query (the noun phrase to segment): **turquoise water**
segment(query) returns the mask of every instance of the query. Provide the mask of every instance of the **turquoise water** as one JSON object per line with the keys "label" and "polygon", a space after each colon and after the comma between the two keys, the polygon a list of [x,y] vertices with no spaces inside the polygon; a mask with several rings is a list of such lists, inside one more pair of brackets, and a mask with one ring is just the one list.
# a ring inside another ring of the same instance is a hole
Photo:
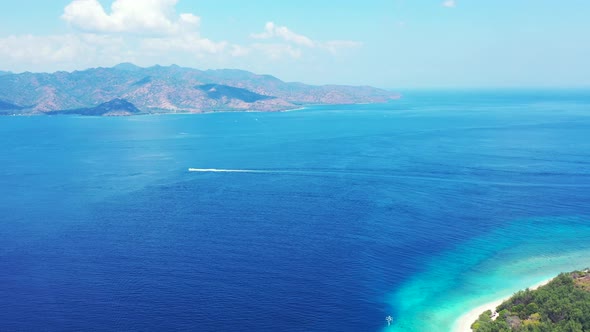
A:
{"label": "turquoise water", "polygon": [[394,331],[450,331],[458,317],[474,308],[491,301],[508,297],[518,290],[530,287],[553,277],[561,272],[581,269],[590,266],[590,223],[588,219],[577,217],[549,217],[545,218],[512,221],[507,227],[490,230],[489,234],[462,243],[455,248],[432,259],[426,266],[427,270],[415,276],[390,298],[390,302],[399,309],[399,318],[395,325],[385,330]]}
{"label": "turquoise water", "polygon": [[[397,321],[384,331],[453,331],[460,316],[483,304],[508,297],[518,290],[532,286],[549,279],[562,272],[590,267],[590,220],[584,197],[589,185],[586,168],[590,155],[584,136],[562,141],[568,134],[558,136],[554,132],[548,139],[554,139],[553,154],[541,140],[524,145],[515,140],[514,145],[505,150],[520,150],[535,154],[545,150],[542,158],[525,158],[517,154],[512,156],[522,162],[514,161],[513,170],[521,174],[511,179],[523,178],[524,173],[537,173],[540,177],[520,183],[500,183],[487,186],[487,190],[497,191],[513,199],[496,206],[490,201],[494,209],[503,209],[514,212],[514,218],[504,216],[505,222],[499,225],[491,220],[487,231],[468,240],[458,242],[451,248],[430,257],[424,265],[424,269],[410,278],[400,287],[389,295],[388,301],[397,311]],[[584,127],[587,120],[581,117],[576,123],[545,124],[541,127]],[[547,208],[527,217],[526,212],[530,207],[536,205],[536,201],[544,201]],[[563,148],[569,149],[578,147],[576,160],[566,161],[572,154],[565,158]],[[559,113],[568,110],[570,105],[558,105],[556,100],[552,111]],[[551,198],[552,194],[564,190],[571,192],[563,196]],[[572,213],[551,213],[556,206]],[[522,128],[521,137],[531,136],[532,131]],[[526,199],[521,201],[519,191],[530,191]],[[588,105],[580,102],[575,109],[588,110]],[[469,225],[464,225],[465,231],[469,231]],[[554,182],[546,179],[561,179]],[[518,186],[529,187],[524,190]]]}
{"label": "turquoise water", "polygon": [[[450,331],[456,319],[469,309],[565,271],[589,266],[590,242],[590,94],[584,91],[417,91],[405,93],[403,100],[381,105],[316,106],[302,111],[279,113],[227,113],[196,115],[139,116],[126,118],[62,117],[1,117],[0,192],[0,330],[277,331],[378,331],[386,329],[386,315],[394,316],[392,331]],[[188,172],[188,168],[235,170],[243,172]]]}

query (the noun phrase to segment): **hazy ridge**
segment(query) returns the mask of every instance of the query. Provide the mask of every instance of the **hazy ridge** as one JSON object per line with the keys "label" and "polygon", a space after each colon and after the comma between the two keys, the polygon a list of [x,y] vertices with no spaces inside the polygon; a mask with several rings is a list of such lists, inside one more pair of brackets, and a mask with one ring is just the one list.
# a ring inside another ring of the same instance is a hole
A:
{"label": "hazy ridge", "polygon": [[141,113],[150,113],[230,111],[278,111],[298,108],[307,104],[345,104],[386,102],[400,97],[397,93],[366,86],[341,86],[335,85],[315,86],[298,83],[289,83],[269,75],[259,75],[247,71],[231,69],[213,70],[200,70],[175,66],[156,66],[144,68],[125,62],[111,68],[95,68],[82,71],[46,73],[32,73],[28,72],[17,74],[4,73],[0,78],[0,100],[6,105],[14,105],[13,109],[6,109],[12,113],[39,114],[69,110],[77,110],[94,107],[115,100],[123,100],[132,104],[139,109]]}

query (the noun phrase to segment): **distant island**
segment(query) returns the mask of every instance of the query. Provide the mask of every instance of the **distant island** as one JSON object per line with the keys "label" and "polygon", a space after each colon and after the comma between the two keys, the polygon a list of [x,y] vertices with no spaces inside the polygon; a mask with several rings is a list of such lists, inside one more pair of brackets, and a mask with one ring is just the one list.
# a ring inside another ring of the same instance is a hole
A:
{"label": "distant island", "polygon": [[497,307],[497,312],[485,311],[471,327],[474,332],[579,332],[590,331],[590,271],[584,270],[561,274],[546,284],[535,290],[526,289],[517,293]]}
{"label": "distant island", "polygon": [[195,69],[176,66],[156,66],[144,68],[126,62],[110,68],[95,68],[82,71],[46,73],[20,73],[0,72],[0,115],[58,115],[69,114],[103,116],[113,116],[158,113],[197,113],[221,111],[280,111],[296,109],[306,105],[322,104],[384,103],[399,98],[399,94],[385,90],[366,86],[349,86],[331,85],[317,86],[284,82],[270,75],[260,75],[241,70],[229,69],[203,71]]}

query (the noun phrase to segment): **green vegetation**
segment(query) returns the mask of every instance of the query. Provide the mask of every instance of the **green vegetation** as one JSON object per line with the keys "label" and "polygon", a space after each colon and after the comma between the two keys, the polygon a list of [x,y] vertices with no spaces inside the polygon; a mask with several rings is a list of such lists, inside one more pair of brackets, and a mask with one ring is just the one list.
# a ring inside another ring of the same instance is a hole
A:
{"label": "green vegetation", "polygon": [[253,103],[262,100],[273,99],[276,97],[261,95],[245,89],[233,87],[225,85],[215,84],[206,84],[195,87],[198,89],[203,91],[207,93],[208,97],[217,100],[221,99],[224,97],[230,99],[235,99],[250,103]]}
{"label": "green vegetation", "polygon": [[108,102],[103,103],[95,107],[87,108],[83,108],[59,111],[53,111],[46,114],[53,115],[60,115],[64,114],[69,115],[75,114],[82,115],[94,116],[113,115],[128,115],[140,113],[141,111],[138,109],[131,103],[124,99],[114,99]]}
{"label": "green vegetation", "polygon": [[520,291],[498,307],[497,317],[494,317],[490,311],[484,312],[472,326],[473,332],[509,332],[513,331],[524,332],[583,332],[590,331],[590,270],[561,274],[548,284],[534,291],[528,290]]}

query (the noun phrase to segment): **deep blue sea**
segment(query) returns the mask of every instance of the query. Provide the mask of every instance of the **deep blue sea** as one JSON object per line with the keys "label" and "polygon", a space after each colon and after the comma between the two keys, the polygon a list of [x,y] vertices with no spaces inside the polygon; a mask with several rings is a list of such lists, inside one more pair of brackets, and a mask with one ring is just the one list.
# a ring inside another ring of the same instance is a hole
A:
{"label": "deep blue sea", "polygon": [[[450,332],[456,319],[468,309],[565,271],[590,266],[590,92],[586,91],[408,91],[401,100],[379,105],[316,106],[300,111],[277,113],[221,113],[194,115],[157,115],[116,118],[82,117],[0,117],[0,331],[379,331],[386,328],[385,316],[393,315],[392,331]],[[238,170],[246,172],[188,172],[188,168]]]}

